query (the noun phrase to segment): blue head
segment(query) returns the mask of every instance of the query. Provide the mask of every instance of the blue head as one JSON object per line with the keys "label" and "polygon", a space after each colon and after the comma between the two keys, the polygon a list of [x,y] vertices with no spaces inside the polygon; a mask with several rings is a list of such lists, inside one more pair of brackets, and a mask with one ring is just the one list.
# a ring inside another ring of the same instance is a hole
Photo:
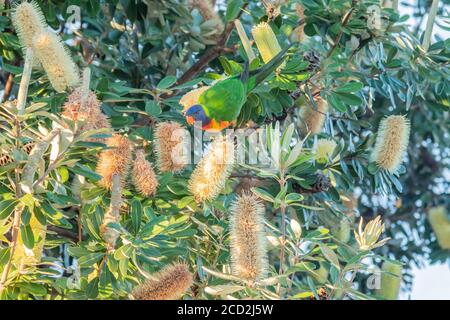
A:
{"label": "blue head", "polygon": [[202,105],[197,104],[190,107],[186,110],[185,114],[187,122],[191,125],[193,125],[196,121],[200,121],[202,123],[202,127],[207,126],[211,121],[211,120],[206,114]]}

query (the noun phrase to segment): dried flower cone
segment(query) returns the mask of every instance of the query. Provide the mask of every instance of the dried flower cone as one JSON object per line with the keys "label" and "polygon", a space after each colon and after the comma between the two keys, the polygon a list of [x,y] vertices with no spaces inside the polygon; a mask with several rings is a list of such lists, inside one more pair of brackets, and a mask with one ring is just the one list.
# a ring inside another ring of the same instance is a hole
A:
{"label": "dried flower cone", "polygon": [[117,134],[116,134],[106,140],[106,145],[110,148],[101,152],[96,170],[98,174],[102,176],[102,178],[99,182],[100,185],[108,189],[111,189],[112,183],[112,178],[114,174],[118,174],[124,184],[127,177],[132,156],[132,147],[131,143],[127,138]]}
{"label": "dried flower cone", "polygon": [[212,200],[216,198],[222,190],[230,174],[233,167],[235,156],[235,149],[233,141],[226,137],[218,137],[213,141],[193,172],[190,178],[188,186],[189,190],[193,194],[195,201],[200,202],[208,200]]}
{"label": "dried flower cone", "polygon": [[450,220],[448,217],[444,206],[440,206],[438,207],[430,208],[428,218],[430,223],[436,236],[439,246],[443,249],[450,249]]}
{"label": "dried flower cone", "polygon": [[328,103],[320,97],[317,97],[316,100],[317,110],[310,104],[305,104],[300,108],[299,113],[298,125],[301,131],[302,135],[306,135],[309,131],[312,135],[320,133],[322,131],[328,109]]}
{"label": "dried flower cone", "polygon": [[268,261],[267,258],[267,248],[264,227],[264,218],[265,208],[255,195],[243,194],[232,204],[230,218],[230,236],[232,271],[237,276],[250,281],[255,281],[264,277],[266,273]]}
{"label": "dried flower cone", "polygon": [[[66,117],[74,121],[83,121],[83,125],[80,129],[81,132],[98,129],[111,129],[111,125],[107,117],[101,112],[101,104],[93,91],[89,91],[85,106],[82,109],[81,104],[82,87],[78,87],[69,95],[67,100],[63,107],[62,116]],[[97,141],[102,142],[106,139],[89,139],[92,141]]]}
{"label": "dried flower cone", "polygon": [[252,34],[258,49],[264,62],[267,63],[281,51],[281,48],[275,35],[273,31],[267,22],[263,22],[252,28]]}
{"label": "dried flower cone", "polygon": [[[27,48],[33,48],[33,41],[36,37],[38,35],[46,31],[48,27],[44,16],[38,4],[34,1],[28,2],[25,1],[15,6],[11,14],[11,19],[18,36],[21,45],[24,50]],[[35,58],[34,65],[38,64],[38,60]]]}
{"label": "dried flower cone", "polygon": [[157,125],[154,136],[155,136],[155,145],[157,157],[157,163],[158,167],[161,172],[170,172],[175,173],[181,171],[186,165],[188,163],[184,151],[184,147],[186,143],[186,137],[187,131],[179,124],[175,122],[162,122]]}
{"label": "dried flower cone", "polygon": [[78,69],[76,65],[73,61],[68,51],[64,46],[60,38],[55,34],[51,32],[45,31],[35,37],[33,44],[34,53],[42,65],[54,89],[58,92],[62,92],[68,88],[74,87],[80,82]]}
{"label": "dried flower cone", "polygon": [[218,34],[222,32],[224,28],[224,25],[220,17],[214,9],[214,6],[211,0],[189,0],[188,2],[188,6],[190,10],[196,9],[198,10],[205,21],[211,21],[211,22],[216,30],[215,34]]}
{"label": "dried flower cone", "polygon": [[400,166],[408,145],[410,130],[410,124],[408,119],[403,116],[392,115],[381,120],[374,149],[371,155],[371,160],[377,163],[382,168],[392,173],[396,173]]}
{"label": "dried flower cone", "polygon": [[44,247],[46,235],[46,226],[41,224],[34,215],[30,218],[29,225],[32,230],[35,242],[32,249],[27,248],[24,243],[21,232],[19,233],[18,240],[14,257],[14,261],[17,265],[26,266],[30,266],[35,265],[39,263],[41,259]]}
{"label": "dried flower cone", "polygon": [[385,271],[381,275],[381,279],[380,288],[377,292],[377,295],[385,299],[390,300],[394,300],[398,299],[398,295],[399,293],[402,280],[402,265],[397,262],[385,261],[382,266],[382,271]]}
{"label": "dried flower cone", "polygon": [[192,274],[189,270],[187,265],[183,264],[173,264],[165,267],[159,272],[154,275],[154,279],[148,279],[142,284],[135,288],[132,293],[133,298],[137,300],[175,300],[180,299],[187,290],[191,287],[193,280]]}
{"label": "dried flower cone", "polygon": [[156,175],[150,162],[145,159],[144,151],[140,150],[136,154],[136,158],[133,165],[132,173],[132,177],[133,183],[136,189],[143,195],[147,197],[154,195],[158,186],[158,181]]}

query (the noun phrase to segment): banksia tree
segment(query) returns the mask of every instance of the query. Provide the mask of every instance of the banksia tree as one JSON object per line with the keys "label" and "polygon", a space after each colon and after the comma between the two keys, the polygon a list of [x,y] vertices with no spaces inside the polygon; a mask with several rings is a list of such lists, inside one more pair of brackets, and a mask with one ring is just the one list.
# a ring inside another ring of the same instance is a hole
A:
{"label": "banksia tree", "polygon": [[136,153],[136,157],[133,164],[132,175],[133,183],[136,189],[144,196],[149,197],[155,194],[158,186],[158,181],[156,175],[150,162],[145,159],[144,151],[140,150]]}
{"label": "banksia tree", "polygon": [[247,194],[243,194],[237,198],[230,208],[230,252],[233,274],[248,281],[255,281],[263,278],[266,274],[268,267],[266,237],[264,228],[264,218],[265,210],[264,206],[256,196]]}
{"label": "banksia tree", "polygon": [[410,124],[408,119],[403,116],[392,115],[381,120],[378,131],[375,146],[371,155],[371,160],[377,163],[382,168],[392,173],[397,172],[401,163],[407,147],[410,131]]}
{"label": "banksia tree", "polygon": [[298,115],[298,121],[297,121],[299,128],[304,136],[310,132],[312,135],[320,133],[322,131],[328,110],[328,103],[320,97],[317,97],[315,101],[317,106],[317,110],[309,103],[302,105],[299,110]]}
{"label": "banksia tree", "polygon": [[267,63],[281,51],[281,48],[275,35],[272,29],[269,24],[265,22],[261,22],[261,23],[252,28],[252,34],[263,61]]}
{"label": "banksia tree", "polygon": [[218,137],[212,142],[190,177],[188,188],[196,201],[200,202],[208,200],[212,200],[216,198],[222,190],[231,173],[235,159],[235,149],[233,141],[229,138],[225,137]]}
{"label": "banksia tree", "polygon": [[383,263],[381,276],[380,287],[378,291],[377,290],[377,295],[384,299],[390,300],[394,300],[398,299],[398,297],[402,280],[402,265],[397,262],[388,260]]}
{"label": "banksia tree", "polygon": [[68,51],[64,46],[60,38],[55,34],[49,31],[45,31],[36,35],[33,41],[33,48],[36,56],[43,67],[54,89],[58,92],[62,92],[68,88],[74,87],[80,82],[78,69],[71,57]]}
{"label": "banksia tree", "polygon": [[99,182],[100,185],[107,189],[111,189],[112,183],[112,178],[114,174],[119,175],[122,182],[124,185],[128,174],[132,156],[132,145],[128,138],[117,134],[116,134],[106,140],[106,144],[108,148],[100,153],[96,171],[102,178]]}
{"label": "banksia tree", "polygon": [[444,206],[439,206],[430,209],[428,215],[428,219],[436,236],[439,246],[443,249],[450,249],[450,220],[448,216]]}
{"label": "banksia tree", "polygon": [[184,169],[184,168],[188,162],[185,147],[187,142],[187,132],[178,122],[162,122],[157,125],[154,135],[155,139],[154,141],[158,168],[161,172],[168,172],[177,173]]}
{"label": "banksia tree", "polygon": [[143,283],[135,288],[132,292],[133,298],[137,300],[176,300],[181,298],[191,286],[193,282],[193,277],[187,265],[182,263],[178,263],[166,266],[159,272],[153,275],[152,278],[148,279]]}

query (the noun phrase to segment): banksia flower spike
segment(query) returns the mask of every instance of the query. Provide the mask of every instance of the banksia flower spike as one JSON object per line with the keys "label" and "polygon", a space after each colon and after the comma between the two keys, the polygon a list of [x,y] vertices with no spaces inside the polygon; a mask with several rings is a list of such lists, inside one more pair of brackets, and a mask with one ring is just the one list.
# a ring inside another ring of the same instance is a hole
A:
{"label": "banksia flower spike", "polygon": [[264,62],[267,63],[274,57],[282,50],[274,33],[269,24],[265,22],[261,22],[261,23],[253,27],[252,34],[258,49]]}
{"label": "banksia flower spike", "polygon": [[[67,100],[63,107],[62,116],[66,117],[73,121],[84,121],[80,129],[81,132],[97,129],[111,129],[111,125],[106,115],[102,113],[100,105],[101,105],[94,92],[88,91],[85,103],[83,107],[81,102],[82,98],[82,88],[78,87],[69,95]],[[103,142],[105,139],[91,139],[89,140]]]}
{"label": "banksia flower spike", "polygon": [[438,207],[430,208],[428,218],[430,223],[435,234],[439,245],[443,249],[450,249],[450,220],[448,217],[444,206],[440,206]]}
{"label": "banksia flower spike", "polygon": [[183,106],[183,111],[185,111],[192,106],[198,104],[198,101],[201,94],[208,89],[209,89],[209,86],[203,86],[198,88],[197,88],[190,91],[181,97],[179,104]]}
{"label": "banksia flower spike", "polygon": [[371,155],[371,160],[377,163],[382,168],[392,173],[396,173],[400,166],[404,155],[406,151],[408,143],[410,131],[410,124],[408,119],[403,116],[392,115],[381,120],[374,149]]}
{"label": "banksia flower spike", "polygon": [[186,264],[178,263],[177,264],[169,265],[165,267],[159,272],[153,275],[152,279],[148,279],[143,283],[135,288],[132,292],[133,298],[137,300],[175,300],[180,299],[191,286],[193,282],[193,276]]}
{"label": "banksia flower spike", "polygon": [[267,247],[264,226],[264,217],[265,209],[262,203],[255,195],[243,194],[232,204],[230,218],[230,239],[231,251],[230,251],[233,274],[249,281],[256,281],[264,277],[268,268]]}
{"label": "banksia flower spike", "polygon": [[157,125],[154,135],[156,140],[154,140],[157,158],[157,163],[158,167],[161,172],[169,172],[176,173],[181,171],[185,167],[188,162],[185,146],[190,142],[186,138],[188,134],[187,130],[181,125],[175,122],[162,122]]}
{"label": "banksia flower spike", "polygon": [[11,15],[11,19],[18,36],[20,42],[24,50],[27,48],[33,47],[33,41],[37,35],[41,34],[46,31],[48,27],[41,9],[35,1],[28,2],[24,1],[14,7]]}
{"label": "banksia flower spike", "polygon": [[200,202],[208,200],[212,200],[216,198],[222,190],[231,172],[234,163],[235,149],[233,141],[226,137],[218,137],[213,141],[193,172],[190,178],[188,186],[189,190],[193,194],[195,201]]}
{"label": "banksia flower spike", "polygon": [[96,170],[98,174],[102,176],[102,178],[99,182],[100,185],[107,189],[111,189],[113,175],[116,174],[120,176],[121,182],[125,184],[125,180],[128,174],[130,164],[132,156],[132,146],[130,141],[126,137],[116,134],[106,140],[106,144],[110,149],[105,150],[100,153],[99,159]]}
{"label": "banksia flower spike", "polygon": [[154,195],[158,186],[158,181],[152,166],[145,158],[144,152],[140,149],[136,154],[136,158],[133,165],[132,173],[132,177],[133,183],[136,189],[143,195],[147,197]]}
{"label": "banksia flower spike", "polygon": [[384,299],[391,300],[397,300],[402,280],[402,266],[400,263],[392,261],[385,261],[382,266],[382,272],[381,274],[380,289],[376,291],[378,296]]}
{"label": "banksia flower spike", "polygon": [[315,158],[318,163],[325,163],[329,161],[329,160],[333,161],[335,159],[331,159],[331,157],[337,145],[335,141],[330,139],[319,139],[316,144],[315,148],[314,149]]}
{"label": "banksia flower spike", "polygon": [[62,92],[68,88],[75,87],[79,82],[79,75],[77,66],[73,61],[68,51],[64,46],[60,38],[56,34],[46,31],[36,36],[33,43],[33,48],[36,56],[42,65],[54,89],[58,92]]}
{"label": "banksia flower spike", "polygon": [[313,135],[321,132],[323,128],[324,122],[326,118],[326,114],[328,110],[328,106],[327,102],[320,97],[317,97],[316,99],[317,111],[313,106],[309,104],[305,104],[300,108],[299,113],[298,125],[301,131],[304,136],[309,132]]}

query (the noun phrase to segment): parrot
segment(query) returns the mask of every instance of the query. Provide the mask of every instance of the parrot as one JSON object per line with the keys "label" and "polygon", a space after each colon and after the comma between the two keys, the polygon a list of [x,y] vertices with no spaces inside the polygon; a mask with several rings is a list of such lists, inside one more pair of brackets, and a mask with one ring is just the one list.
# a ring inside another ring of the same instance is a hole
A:
{"label": "parrot", "polygon": [[202,123],[202,130],[213,132],[218,132],[234,124],[241,111],[241,110],[247,99],[247,95],[260,83],[266,79],[269,75],[283,63],[285,54],[291,45],[281,51],[270,61],[262,67],[253,71],[249,71],[249,65],[246,61],[243,73],[217,82],[201,93],[196,103],[187,107],[183,110],[187,123],[191,125],[198,121]]}

